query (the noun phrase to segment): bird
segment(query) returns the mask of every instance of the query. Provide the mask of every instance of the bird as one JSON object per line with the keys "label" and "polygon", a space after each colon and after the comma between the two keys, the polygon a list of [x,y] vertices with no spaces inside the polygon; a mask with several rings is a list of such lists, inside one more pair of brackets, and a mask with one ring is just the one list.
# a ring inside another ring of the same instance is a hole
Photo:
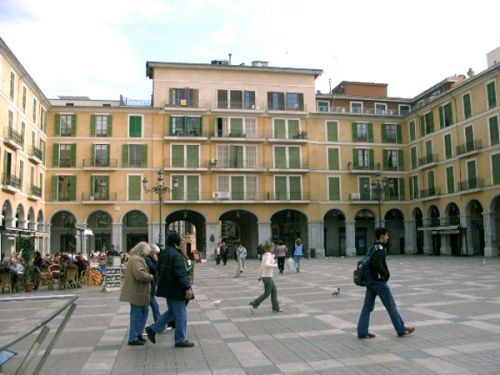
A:
{"label": "bird", "polygon": [[338,288],[331,294],[334,296],[336,296],[340,294],[340,288]]}

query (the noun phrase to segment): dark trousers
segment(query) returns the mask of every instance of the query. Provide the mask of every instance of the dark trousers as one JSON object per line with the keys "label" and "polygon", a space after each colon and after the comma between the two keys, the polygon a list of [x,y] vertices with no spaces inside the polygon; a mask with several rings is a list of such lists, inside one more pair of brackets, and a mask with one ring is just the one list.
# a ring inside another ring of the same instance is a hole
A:
{"label": "dark trousers", "polygon": [[285,261],[286,257],[277,257],[277,262],[280,273],[283,273],[285,264]]}
{"label": "dark trousers", "polygon": [[223,263],[225,266],[227,263],[227,252],[225,251],[220,253],[222,254],[221,255]]}

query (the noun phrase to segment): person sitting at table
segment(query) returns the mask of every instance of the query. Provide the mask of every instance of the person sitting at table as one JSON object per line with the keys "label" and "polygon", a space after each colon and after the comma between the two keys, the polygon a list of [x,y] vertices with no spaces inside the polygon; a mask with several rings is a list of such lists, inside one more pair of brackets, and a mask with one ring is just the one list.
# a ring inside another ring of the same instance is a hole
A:
{"label": "person sitting at table", "polygon": [[0,262],[0,272],[11,273],[12,277],[11,290],[14,290],[15,292],[19,291],[19,288],[17,283],[18,279],[18,275],[17,271],[13,268],[11,266],[11,258],[7,261],[3,255],[2,258]]}

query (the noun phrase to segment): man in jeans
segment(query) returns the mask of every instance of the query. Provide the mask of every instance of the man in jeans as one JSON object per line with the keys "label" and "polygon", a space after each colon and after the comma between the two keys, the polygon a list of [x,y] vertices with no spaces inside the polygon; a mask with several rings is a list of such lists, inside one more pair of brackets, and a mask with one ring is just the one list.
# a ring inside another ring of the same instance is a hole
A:
{"label": "man in jeans", "polygon": [[362,339],[369,338],[376,338],[375,334],[368,331],[370,315],[374,307],[376,297],[379,296],[390,317],[398,336],[404,336],[415,331],[414,327],[405,326],[405,325],[398,311],[390,289],[387,283],[390,277],[390,273],[386,263],[386,247],[389,240],[389,234],[387,228],[377,228],[375,231],[376,242],[374,246],[373,254],[371,260],[371,264],[372,280],[368,282],[363,307],[358,321],[357,330],[358,338]]}

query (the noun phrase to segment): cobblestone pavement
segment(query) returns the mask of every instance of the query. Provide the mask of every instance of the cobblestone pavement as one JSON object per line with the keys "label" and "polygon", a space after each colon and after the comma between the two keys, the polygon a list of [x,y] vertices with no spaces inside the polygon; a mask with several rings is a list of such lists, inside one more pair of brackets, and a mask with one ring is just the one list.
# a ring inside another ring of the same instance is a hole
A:
{"label": "cobblestone pavement", "polygon": [[[488,259],[479,258],[390,256],[388,261],[392,276],[390,283],[401,314],[406,323],[416,327],[415,334],[398,338],[379,299],[372,314],[370,330],[378,335],[376,339],[358,340],[355,329],[365,290],[352,284],[352,272],[358,258],[332,258],[305,260],[300,273],[287,270],[274,276],[283,313],[272,313],[270,301],[266,300],[254,314],[250,313],[248,302],[263,291],[257,280],[258,261],[248,260],[243,277],[235,278],[236,264],[230,261],[226,267],[210,262],[196,266],[195,299],[189,306],[188,338],[196,343],[195,348],[173,348],[173,332],[157,335],[157,343],[135,348],[127,345],[129,306],[118,301],[118,291],[103,293],[97,288],[78,289],[78,306],[43,370],[43,374],[193,374],[383,374],[498,374],[500,366],[500,258]],[[0,340],[10,337],[48,313],[61,302],[38,303],[0,303]],[[5,373],[9,373],[19,356],[4,366]],[[28,344],[24,343],[14,348],[22,353]],[[342,289],[338,297],[331,294],[338,286]],[[165,309],[165,302],[161,300],[161,309]]]}

